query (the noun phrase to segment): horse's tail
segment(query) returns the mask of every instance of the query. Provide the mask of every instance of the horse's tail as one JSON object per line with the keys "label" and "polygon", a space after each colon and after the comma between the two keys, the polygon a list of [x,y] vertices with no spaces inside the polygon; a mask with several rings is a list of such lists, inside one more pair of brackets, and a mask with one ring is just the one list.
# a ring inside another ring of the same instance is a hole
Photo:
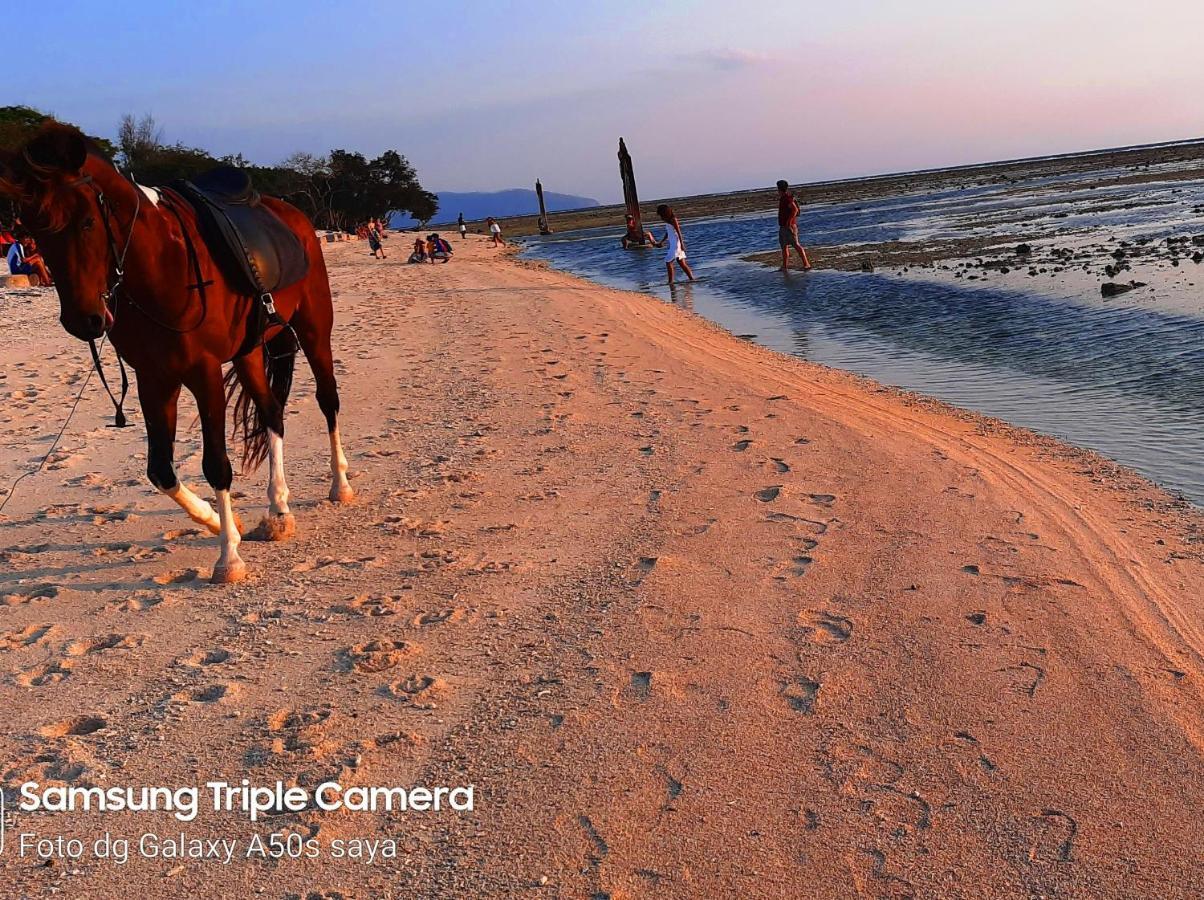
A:
{"label": "horse's tail", "polygon": [[[232,367],[225,376],[227,404],[233,399],[234,436],[242,445],[242,471],[246,474],[258,468],[266,458],[268,451],[268,428],[271,423],[264,420],[252,398],[237,379],[237,371]],[[266,342],[264,346],[265,368],[269,386],[279,406],[281,418],[291,390],[297,350],[291,331],[285,331]]]}

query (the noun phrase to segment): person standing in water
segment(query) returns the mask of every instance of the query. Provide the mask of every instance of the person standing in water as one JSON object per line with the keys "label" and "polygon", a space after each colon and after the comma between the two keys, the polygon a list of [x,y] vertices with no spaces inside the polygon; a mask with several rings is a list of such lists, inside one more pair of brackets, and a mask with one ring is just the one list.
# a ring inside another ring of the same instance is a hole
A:
{"label": "person standing in water", "polygon": [[812,269],[806,250],[799,243],[797,223],[800,207],[795,197],[790,191],[788,181],[780,180],[776,183],[779,200],[778,223],[779,228],[778,237],[782,255],[782,271],[788,270],[789,264],[789,252],[792,247],[796,250],[802,262],[803,271]]}
{"label": "person standing in water", "polygon": [[690,281],[694,282],[695,278],[686,260],[686,251],[680,223],[673,209],[669,205],[662,204],[657,207],[657,214],[668,226],[665,239],[662,243],[668,244],[665,259],[667,270],[667,282],[671,287],[674,283],[674,264],[679,265]]}

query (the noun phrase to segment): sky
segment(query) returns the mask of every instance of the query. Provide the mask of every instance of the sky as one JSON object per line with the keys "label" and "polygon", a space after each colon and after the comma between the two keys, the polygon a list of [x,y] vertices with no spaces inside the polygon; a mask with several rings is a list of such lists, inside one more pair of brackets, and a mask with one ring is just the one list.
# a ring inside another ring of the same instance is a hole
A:
{"label": "sky", "polygon": [[612,202],[622,199],[615,154],[619,135],[626,137],[643,199],[767,186],[780,178],[802,182],[1204,136],[1204,4],[1196,0],[1008,0],[885,0],[619,3],[444,0],[388,3],[125,0],[121,3],[64,1],[37,6],[35,38],[7,42],[5,103],[27,103],[107,137],[124,113],[153,114],[168,140],[272,164],[298,150],[319,153],[335,148],[374,154],[395,148],[411,161],[427,189],[469,191],[531,186],[538,176],[547,189]]}

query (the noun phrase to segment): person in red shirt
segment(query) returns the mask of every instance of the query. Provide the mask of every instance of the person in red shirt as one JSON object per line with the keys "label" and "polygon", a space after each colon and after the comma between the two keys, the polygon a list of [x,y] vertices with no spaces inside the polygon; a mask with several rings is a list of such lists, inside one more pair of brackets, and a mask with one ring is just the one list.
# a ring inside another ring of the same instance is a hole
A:
{"label": "person in red shirt", "polygon": [[780,179],[777,183],[779,202],[778,220],[779,232],[779,243],[782,254],[782,271],[788,270],[789,264],[789,252],[792,247],[797,251],[802,262],[802,270],[810,270],[812,267],[806,251],[799,242],[797,226],[797,220],[800,210],[798,202],[790,191],[788,182]]}

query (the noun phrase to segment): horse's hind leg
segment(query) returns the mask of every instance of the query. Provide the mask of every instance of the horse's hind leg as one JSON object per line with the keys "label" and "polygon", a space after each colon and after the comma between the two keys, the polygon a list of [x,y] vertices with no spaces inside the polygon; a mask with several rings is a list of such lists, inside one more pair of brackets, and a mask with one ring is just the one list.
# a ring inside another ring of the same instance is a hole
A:
{"label": "horse's hind leg", "polygon": [[216,534],[220,531],[219,516],[210,505],[179,481],[174,470],[174,445],[177,421],[177,405],[180,389],[180,383],[167,383],[163,378],[150,377],[138,377],[138,395],[147,430],[148,444],[147,477],[156,488],[179,504],[192,520]]}
{"label": "horse's hind leg", "polygon": [[203,447],[202,469],[208,482],[216,492],[220,529],[221,552],[210,579],[212,583],[227,583],[241,581],[246,575],[246,567],[237,550],[241,539],[239,524],[233,510],[230,494],[233,472],[227,453],[225,431],[226,401],[220,364],[213,360],[185,382],[196,399],[202,427]]}
{"label": "horse's hind leg", "polygon": [[314,304],[312,294],[298,311],[292,323],[315,378],[317,401],[326,421],[330,444],[332,483],[328,499],[335,502],[348,502],[354,499],[354,492],[347,479],[348,464],[341,445],[338,423],[340,405],[334,370],[331,340],[333,314],[328,292],[324,304]]}
{"label": "horse's hind leg", "polygon": [[279,354],[269,359],[272,372],[271,381],[263,361],[264,350],[260,348],[234,361],[233,366],[243,390],[255,407],[256,425],[263,430],[256,436],[244,435],[244,440],[266,442],[269,471],[268,490],[269,512],[257,527],[246,535],[247,540],[284,541],[295,534],[295,521],[288,505],[289,493],[284,470],[284,413],[283,400],[287,399],[288,385],[291,381],[293,359],[287,353],[291,346],[290,336],[283,347],[277,342],[269,342],[268,351]]}

